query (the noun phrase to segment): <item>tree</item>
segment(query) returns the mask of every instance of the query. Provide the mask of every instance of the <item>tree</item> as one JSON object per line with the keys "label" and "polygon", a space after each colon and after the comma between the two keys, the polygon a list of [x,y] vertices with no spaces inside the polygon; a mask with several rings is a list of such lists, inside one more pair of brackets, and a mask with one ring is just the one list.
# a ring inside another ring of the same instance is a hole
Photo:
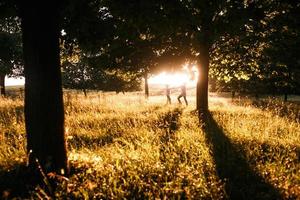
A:
{"label": "tree", "polygon": [[[89,67],[84,61],[79,61],[81,62],[75,63],[67,62],[63,63],[63,67],[62,82],[64,88],[73,89],[77,89],[82,90],[85,96],[87,98],[87,94],[86,90],[89,89],[94,89],[93,81],[90,76],[92,75],[92,71]],[[102,76],[98,74],[100,76],[99,78]]]}
{"label": "tree", "polygon": [[201,115],[208,111],[208,77],[209,67],[211,63],[211,53],[216,42],[222,37],[228,35],[232,36],[238,34],[249,19],[251,15],[258,18],[261,16],[261,11],[254,2],[251,3],[239,1],[220,1],[216,2],[212,1],[198,1],[182,1],[184,7],[188,10],[187,13],[192,13],[186,18],[190,21],[185,21],[178,27],[181,27],[191,39],[192,46],[197,56],[199,74],[197,88],[197,108]]}
{"label": "tree", "polygon": [[[129,58],[132,53],[133,49],[129,42],[122,36],[127,32],[116,31],[117,26],[120,31],[120,20],[113,18],[107,8],[103,6],[100,1],[95,1],[91,0],[87,2],[74,1],[66,8],[66,17],[64,21],[64,36],[62,36],[65,55],[71,57],[75,53],[78,57],[75,62],[66,62],[64,65],[64,82],[67,87],[79,88],[86,87],[93,89],[123,91],[130,91],[135,89],[139,89],[140,83],[140,74],[139,69],[134,66],[132,60]],[[120,75],[120,72],[124,73],[126,76]],[[133,86],[133,84],[138,84],[137,86]]]}
{"label": "tree", "polygon": [[[254,2],[238,1],[220,1],[216,2],[212,1],[181,0],[169,2],[170,1],[159,1],[155,0],[147,1],[136,1],[124,2],[116,0],[114,1],[107,1],[107,6],[113,16],[121,19],[126,23],[135,28],[139,34],[145,35],[149,35],[161,44],[160,49],[164,50],[169,48],[174,49],[179,49],[173,56],[179,55],[180,49],[186,49],[185,54],[186,59],[197,60],[199,68],[198,67],[199,74],[197,88],[197,109],[201,113],[207,112],[208,108],[208,75],[211,58],[210,56],[214,43],[222,36],[238,32],[245,24],[249,18],[251,12],[253,16],[260,17],[261,13],[259,8]],[[126,6],[128,9],[121,9]],[[168,47],[163,45],[168,44]]]}
{"label": "tree", "polygon": [[83,90],[86,97],[87,95],[86,90],[89,89],[95,90],[112,91],[116,91],[117,93],[122,92],[135,91],[140,90],[141,81],[139,80],[141,79],[139,75],[135,73],[129,71],[125,71],[120,69],[109,69],[94,67],[89,63],[89,59],[82,56],[77,60],[72,62],[71,60],[63,62],[63,87],[70,89],[78,89]]}
{"label": "tree", "polygon": [[116,69],[116,70],[107,71],[106,69],[105,74],[105,80],[103,86],[105,87],[100,89],[107,91],[116,91],[116,93],[122,92],[123,93],[133,91],[140,91],[141,89],[141,79],[140,75],[133,72],[127,71],[127,72],[120,69]]}
{"label": "tree", "polygon": [[22,74],[22,65],[23,67],[22,61],[21,38],[19,20],[19,18],[15,16],[4,16],[0,21],[0,63],[0,94],[5,95],[5,75],[14,76],[18,76]]}
{"label": "tree", "polygon": [[[251,38],[245,37],[247,33],[245,29],[245,34],[238,35],[234,37],[230,36],[225,36],[221,37],[219,41],[216,41],[212,49],[211,53],[211,57],[210,78],[215,79],[216,83],[217,90],[222,91],[228,91],[232,92],[234,98],[235,92],[243,92],[254,93],[266,92],[261,87],[261,71],[260,60],[263,56],[263,52],[266,45],[256,38],[249,39]],[[244,83],[248,82],[248,84]]]}
{"label": "tree", "polygon": [[71,89],[77,89],[82,90],[85,96],[86,98],[87,96],[87,89],[96,89],[95,84],[100,81],[103,80],[103,74],[101,70],[95,69],[89,65],[88,59],[84,53],[80,51],[81,50],[77,47],[73,47],[73,48],[72,52],[67,52],[66,48],[62,48],[61,54],[62,58],[62,83],[64,88]]}
{"label": "tree", "polygon": [[[269,12],[265,12],[267,3],[272,1],[236,1],[238,0],[213,2],[209,1],[172,1],[174,2],[152,0],[145,2],[135,0],[128,2],[123,2],[118,0],[110,1],[91,1],[87,4],[77,1],[70,10],[71,16],[67,21],[66,31],[69,36],[71,42],[78,42],[81,49],[84,49],[91,59],[100,60],[106,56],[109,68],[120,68],[138,72],[143,71],[145,76],[150,72],[153,65],[157,65],[156,57],[163,57],[171,51],[173,57],[183,55],[186,59],[197,60],[199,68],[199,75],[197,87],[197,109],[201,112],[205,113],[208,109],[208,79],[209,67],[213,62],[213,54],[216,46],[226,42],[227,38],[236,40],[239,42],[243,39],[242,34],[247,33],[247,27],[251,26],[252,22],[261,22]],[[248,75],[242,68],[249,68],[248,73],[257,76],[257,63],[255,60],[257,55],[252,55],[253,48],[246,49],[246,47],[233,53],[228,47],[232,60],[239,56],[238,64],[241,66],[230,67],[231,73],[236,73],[237,68],[241,73],[232,75],[238,80]],[[241,58],[241,52],[246,51],[249,55],[249,62]],[[84,17],[74,14],[77,8],[88,14]],[[78,19],[81,23],[76,23],[75,26],[70,25],[74,19]],[[111,31],[100,30],[100,27],[104,25]],[[260,80],[253,76],[250,80]],[[149,90],[146,83],[146,93]],[[221,51],[223,55],[227,52]],[[181,49],[184,49],[183,54]],[[129,9],[122,9],[125,7]]]}
{"label": "tree", "polygon": [[[169,27],[163,11],[160,8],[162,4],[161,2],[155,0],[145,1],[133,1],[127,2],[116,0],[114,1],[104,1],[104,4],[108,9],[113,19],[117,19],[117,24],[115,34],[116,34],[115,38],[118,38],[117,42],[120,41],[130,47],[131,51],[126,54],[122,54],[124,62],[128,61],[128,63],[131,67],[131,71],[141,72],[143,74],[145,86],[145,97],[148,98],[149,92],[148,77],[153,73],[157,72],[160,64],[162,64],[162,57],[166,58],[165,54],[169,54],[170,42],[168,35],[166,38],[166,32],[170,33],[173,31]],[[127,7],[127,10],[122,8]],[[176,57],[174,54],[172,58]]]}
{"label": "tree", "polygon": [[300,14],[300,3],[296,1],[292,1],[284,0],[285,1],[271,2],[268,8],[269,14],[269,18],[265,22],[266,31],[265,32],[265,37],[268,41],[268,46],[264,52],[266,56],[264,60],[265,66],[264,74],[267,82],[275,88],[277,93],[284,94],[284,100],[287,101],[288,94],[296,94],[299,87],[300,59],[299,61],[300,53],[300,25],[299,20]]}
{"label": "tree", "polygon": [[299,55],[299,23],[298,21],[300,10],[299,11],[300,4],[294,1],[261,1],[260,6],[264,13],[259,19],[249,18],[249,20],[239,34],[234,37],[230,36],[222,36],[218,42],[214,44],[212,55],[211,76],[216,77],[221,84],[231,88],[231,90],[240,90],[249,93],[254,93],[257,97],[260,93],[269,94],[285,94],[285,100],[288,93],[296,93],[297,83],[299,79],[297,77],[299,67],[299,63],[298,59]]}
{"label": "tree", "polygon": [[[120,69],[124,72],[129,72],[144,76],[145,82],[145,95],[147,99],[149,94],[148,77],[153,71],[157,71],[157,66],[161,61],[157,57],[169,57],[165,55],[173,51],[172,56],[173,59],[178,57],[179,53],[173,53],[177,51],[181,52],[180,48],[173,48],[170,44],[174,45],[175,41],[181,43],[185,43],[184,37],[174,36],[172,41],[169,40],[169,36],[159,30],[166,27],[167,21],[163,11],[149,17],[151,13],[159,11],[161,3],[157,1],[138,2],[138,1],[127,2],[117,1],[96,1],[90,0],[88,4],[76,0],[68,10],[69,14],[66,20],[65,30],[65,45],[73,47],[72,43],[78,45],[79,49],[87,55],[89,60],[93,60],[93,64],[92,68],[113,69]],[[168,31],[169,34],[173,34],[171,28],[167,28],[163,31]],[[103,30],[98,27],[104,26],[109,27]],[[128,11],[123,9],[124,6],[129,7]],[[76,19],[77,23],[71,23]],[[90,41],[94,41],[92,44]]]}
{"label": "tree", "polygon": [[64,135],[64,113],[62,93],[60,64],[59,45],[60,25],[59,27],[60,13],[60,1],[47,1],[39,2],[33,1],[19,2],[22,28],[23,40],[24,63],[25,77],[26,81],[25,86],[25,120],[27,139],[27,148],[29,155],[29,163],[36,166],[36,160],[46,172],[56,172],[60,174],[64,174],[68,173],[68,168],[66,147]]}

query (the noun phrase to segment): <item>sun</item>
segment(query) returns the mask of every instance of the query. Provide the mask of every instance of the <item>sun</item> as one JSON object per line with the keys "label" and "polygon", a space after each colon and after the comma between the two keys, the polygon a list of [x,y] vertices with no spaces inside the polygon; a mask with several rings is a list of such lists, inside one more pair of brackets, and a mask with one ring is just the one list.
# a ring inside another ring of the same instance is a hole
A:
{"label": "sun", "polygon": [[161,72],[160,74],[150,77],[148,81],[150,85],[168,85],[171,87],[177,87],[183,84],[185,84],[188,86],[196,86],[198,74],[197,68],[195,67],[192,68],[192,70],[189,70],[185,67],[182,68],[182,69],[176,72],[170,73],[165,72]]}

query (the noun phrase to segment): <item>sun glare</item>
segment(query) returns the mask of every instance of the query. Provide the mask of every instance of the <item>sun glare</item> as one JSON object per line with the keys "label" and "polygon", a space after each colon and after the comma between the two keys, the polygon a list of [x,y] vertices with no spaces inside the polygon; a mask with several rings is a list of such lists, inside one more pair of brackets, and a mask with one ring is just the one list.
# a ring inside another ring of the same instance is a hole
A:
{"label": "sun glare", "polygon": [[177,72],[171,73],[163,72],[159,74],[149,78],[149,84],[154,85],[168,85],[172,87],[177,87],[183,84],[185,84],[188,86],[195,86],[197,82],[198,72],[196,67],[194,67],[190,70],[187,69],[187,67],[183,67],[183,69]]}
{"label": "sun glare", "polygon": [[5,79],[5,86],[17,86],[24,85],[25,83],[25,79],[24,77],[18,78],[10,78],[6,76]]}

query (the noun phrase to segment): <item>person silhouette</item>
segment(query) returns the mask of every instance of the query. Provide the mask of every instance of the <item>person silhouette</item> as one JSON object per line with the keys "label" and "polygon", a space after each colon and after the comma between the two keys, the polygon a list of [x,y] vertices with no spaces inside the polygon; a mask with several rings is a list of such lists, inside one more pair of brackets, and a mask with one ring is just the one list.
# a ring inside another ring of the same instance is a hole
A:
{"label": "person silhouette", "polygon": [[179,100],[177,101],[181,104],[182,104],[180,99],[182,98],[180,97],[183,97],[186,105],[188,105],[188,103],[186,97],[186,84],[184,84],[186,83],[182,84],[180,88],[181,90],[181,92],[177,99]]}
{"label": "person silhouette", "polygon": [[171,104],[171,97],[170,96],[171,90],[168,84],[166,86],[166,94],[167,100],[167,104]]}

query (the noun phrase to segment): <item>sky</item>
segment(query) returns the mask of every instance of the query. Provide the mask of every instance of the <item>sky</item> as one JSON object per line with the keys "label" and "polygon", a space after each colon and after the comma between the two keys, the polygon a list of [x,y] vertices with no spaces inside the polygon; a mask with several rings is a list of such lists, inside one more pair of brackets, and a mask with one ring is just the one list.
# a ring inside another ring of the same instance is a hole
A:
{"label": "sky", "polygon": [[5,86],[11,86],[20,85],[24,85],[25,81],[25,78],[14,78],[10,77],[12,78],[5,77]]}

